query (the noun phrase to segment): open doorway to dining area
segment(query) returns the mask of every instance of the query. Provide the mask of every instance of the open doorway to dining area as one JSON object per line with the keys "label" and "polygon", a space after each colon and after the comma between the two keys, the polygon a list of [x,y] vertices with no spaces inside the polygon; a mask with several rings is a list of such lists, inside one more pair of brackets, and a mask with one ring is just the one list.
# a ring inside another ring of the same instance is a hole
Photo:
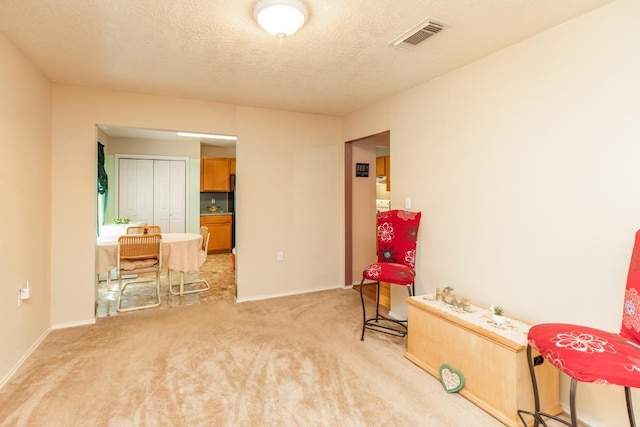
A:
{"label": "open doorway to dining area", "polygon": [[[222,151],[235,162],[235,140],[185,136],[183,132],[97,125],[98,157],[98,190],[97,195],[95,317],[112,316],[123,313],[117,309],[120,300],[121,308],[154,305],[151,301],[158,301],[156,284],[143,281],[149,273],[124,276],[122,284],[127,284],[126,291],[121,294],[115,264],[119,236],[127,233],[127,227],[134,225],[159,225],[163,237],[163,264],[159,281],[160,304],[152,310],[204,303],[236,296],[235,256],[230,249],[219,251],[220,227],[211,231],[207,253],[199,252],[202,243],[191,243],[191,237],[204,241],[199,234],[202,224],[202,181],[199,174],[202,158]],[[198,280],[205,280],[211,288],[189,294],[187,284]],[[233,217],[235,210],[235,194],[231,192],[226,198],[231,201],[221,213]],[[193,256],[177,255],[175,251],[188,245],[196,247],[188,249]],[[230,221],[229,240],[235,235],[235,221]],[[182,280],[185,285],[184,292],[172,292]],[[151,279],[155,282],[155,273]]]}
{"label": "open doorway to dining area", "polygon": [[[160,305],[153,309],[161,309],[205,303],[225,299],[233,299],[236,294],[235,271],[231,253],[209,254],[206,260],[199,270],[185,273],[184,282],[192,282],[198,279],[206,280],[210,286],[210,290],[194,293],[186,293],[182,296],[173,294],[169,290],[168,270],[164,268],[160,275]],[[97,285],[96,306],[96,317],[114,316],[119,314],[117,310],[119,293],[117,277],[112,276],[112,280],[100,280]],[[129,285],[121,303],[123,307],[147,305],[155,299],[155,287],[145,283],[133,283]],[[179,272],[171,271],[173,286],[180,281]],[[126,280],[139,280],[141,277],[127,277]]]}

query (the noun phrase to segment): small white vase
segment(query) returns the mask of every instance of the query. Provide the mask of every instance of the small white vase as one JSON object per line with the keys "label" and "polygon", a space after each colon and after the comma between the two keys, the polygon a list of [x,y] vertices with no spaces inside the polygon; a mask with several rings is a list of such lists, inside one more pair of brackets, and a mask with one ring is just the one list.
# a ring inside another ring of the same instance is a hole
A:
{"label": "small white vase", "polygon": [[493,314],[492,317],[493,317],[493,321],[498,325],[504,325],[504,324],[506,320],[505,316]]}

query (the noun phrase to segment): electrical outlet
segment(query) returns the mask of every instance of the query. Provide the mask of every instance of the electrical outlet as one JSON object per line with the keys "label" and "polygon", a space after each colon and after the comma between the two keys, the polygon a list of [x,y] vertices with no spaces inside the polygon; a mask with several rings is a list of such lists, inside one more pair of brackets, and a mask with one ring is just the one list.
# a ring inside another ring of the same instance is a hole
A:
{"label": "electrical outlet", "polygon": [[405,202],[405,209],[411,209],[411,203],[412,205],[411,201],[412,202],[410,197],[406,197]]}
{"label": "electrical outlet", "polygon": [[277,261],[283,261],[284,259],[284,253],[282,251],[278,251],[277,254]]}
{"label": "electrical outlet", "polygon": [[26,282],[26,283],[25,287],[21,288],[19,294],[20,299],[22,300],[29,299],[30,297],[30,284],[28,279]]}

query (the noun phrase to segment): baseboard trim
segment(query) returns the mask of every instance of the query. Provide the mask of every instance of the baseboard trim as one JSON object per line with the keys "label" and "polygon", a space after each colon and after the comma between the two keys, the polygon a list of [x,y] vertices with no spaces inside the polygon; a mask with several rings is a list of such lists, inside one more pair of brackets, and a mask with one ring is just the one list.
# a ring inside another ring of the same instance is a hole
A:
{"label": "baseboard trim", "polygon": [[251,301],[256,301],[289,296],[305,294],[310,293],[330,290],[337,289],[345,289],[344,285],[335,285],[329,287],[317,288],[306,290],[302,290],[272,294],[258,296],[246,298],[236,298],[236,302],[239,303]]}
{"label": "baseboard trim", "polygon": [[[580,416],[582,415],[578,414],[578,420],[579,424],[583,424],[590,427],[605,427],[605,426],[593,420],[588,417]],[[567,404],[560,402],[560,406],[562,407],[564,414],[566,414],[569,418],[570,420],[570,406]]]}
{"label": "baseboard trim", "polygon": [[69,322],[58,324],[53,325],[51,328],[53,330],[64,329],[68,328],[81,326],[92,325],[96,323],[95,317],[94,319],[85,320]]}
{"label": "baseboard trim", "polygon": [[30,347],[25,354],[21,357],[13,368],[5,375],[0,382],[0,389],[2,389],[5,385],[13,376],[24,363],[39,346],[52,330],[51,328],[48,328]]}

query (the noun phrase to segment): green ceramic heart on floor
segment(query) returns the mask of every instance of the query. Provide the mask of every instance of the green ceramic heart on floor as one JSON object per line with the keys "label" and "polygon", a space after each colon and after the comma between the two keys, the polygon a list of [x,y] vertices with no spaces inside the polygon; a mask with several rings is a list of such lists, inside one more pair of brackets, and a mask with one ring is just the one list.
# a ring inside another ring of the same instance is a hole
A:
{"label": "green ceramic heart on floor", "polygon": [[440,367],[440,378],[444,388],[447,393],[454,393],[460,391],[464,386],[464,377],[461,372],[456,370],[445,364]]}

